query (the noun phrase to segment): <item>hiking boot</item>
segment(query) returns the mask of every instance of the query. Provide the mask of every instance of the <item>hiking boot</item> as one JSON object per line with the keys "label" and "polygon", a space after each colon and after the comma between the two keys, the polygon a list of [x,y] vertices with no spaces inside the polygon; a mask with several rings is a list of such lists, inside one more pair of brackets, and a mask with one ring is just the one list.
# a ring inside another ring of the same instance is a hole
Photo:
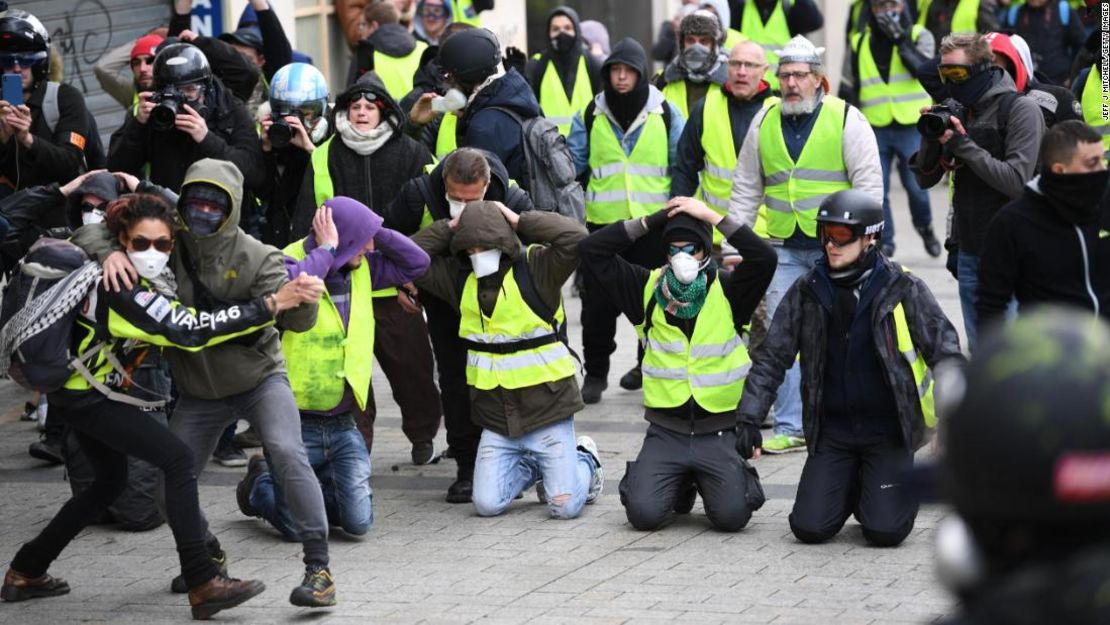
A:
{"label": "hiking boot", "polygon": [[203,584],[188,591],[193,620],[205,620],[210,618],[218,612],[237,606],[262,593],[265,589],[264,583],[258,580],[241,580],[227,577],[223,575],[217,575]]}
{"label": "hiking boot", "polygon": [[690,513],[695,503],[698,492],[697,483],[693,478],[688,478],[680,487],[679,494],[673,507],[673,511],[678,514],[686,514]]}
{"label": "hiking boot", "polygon": [[944,248],[934,234],[932,225],[921,227],[914,227],[922,239],[927,252],[931,257],[936,258],[940,256]]}
{"label": "hiking boot", "polygon": [[56,465],[64,464],[64,457],[62,451],[62,441],[48,436],[43,436],[39,442],[32,443],[29,447],[28,452],[31,457]]}
{"label": "hiking boot", "polygon": [[762,451],[769,454],[780,454],[806,450],[806,442],[804,438],[782,434],[778,434],[763,442]]}
{"label": "hiking boot", "polygon": [[634,390],[638,390],[642,388],[642,374],[641,367],[638,365],[631,369],[620,378],[619,384],[622,389],[633,391]]}
{"label": "hiking boot", "polygon": [[290,596],[290,601],[293,605],[301,607],[326,607],[336,605],[336,591],[335,584],[329,569],[325,566],[311,565],[306,568],[305,577],[301,584],[293,590]]}
{"label": "hiking boot", "polygon": [[236,447],[241,449],[262,447],[262,443],[257,432],[250,426],[247,430],[235,434],[232,439],[232,444]]}
{"label": "hiking boot", "polygon": [[431,441],[421,441],[413,444],[411,450],[411,458],[413,464],[419,466],[428,464],[435,458],[434,443]]}
{"label": "hiking boot", "polygon": [[256,454],[250,458],[246,475],[236,487],[236,497],[239,509],[245,516],[252,517],[258,517],[260,516],[256,509],[250,504],[250,495],[258,478],[268,471],[268,464],[264,457],[260,454]]}
{"label": "hiking boot", "polygon": [[460,467],[457,471],[457,476],[456,480],[448,489],[447,494],[445,499],[447,503],[457,504],[468,503],[472,502],[473,480],[473,467]]}
{"label": "hiking boot", "polygon": [[[219,576],[226,578],[228,577],[228,564],[226,554],[221,550],[215,555],[211,555],[210,558],[217,569]],[[189,592],[184,579],[182,575],[177,575],[171,582],[171,592],[178,594],[183,594]]]}
{"label": "hiking boot", "polygon": [[604,484],[604,472],[600,462],[599,450],[595,441],[590,436],[580,436],[577,440],[577,449],[587,453],[595,460],[596,467],[592,474],[588,492],[586,498],[586,504],[593,504],[602,492]]}
{"label": "hiking boot", "polygon": [[602,394],[607,388],[607,382],[604,378],[595,377],[587,375],[582,386],[581,391],[582,400],[586,404],[597,404],[601,399]]}
{"label": "hiking boot", "polygon": [[246,454],[240,449],[233,445],[231,441],[226,441],[222,438],[214,451],[212,457],[221,465],[227,467],[239,467],[246,466],[248,462]]}
{"label": "hiking boot", "polygon": [[0,588],[0,599],[9,602],[16,602],[30,599],[52,597],[68,594],[70,590],[68,583],[60,578],[55,578],[47,574],[36,577],[28,577],[9,567],[4,577],[3,584]]}

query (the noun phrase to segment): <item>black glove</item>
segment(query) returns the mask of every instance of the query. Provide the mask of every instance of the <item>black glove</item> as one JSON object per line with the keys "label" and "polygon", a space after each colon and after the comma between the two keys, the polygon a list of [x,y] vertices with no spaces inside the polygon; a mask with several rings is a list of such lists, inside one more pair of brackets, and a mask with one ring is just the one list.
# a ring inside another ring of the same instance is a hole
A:
{"label": "black glove", "polygon": [[523,75],[527,64],[527,57],[525,53],[518,48],[510,46],[506,49],[503,60],[503,65],[506,72],[511,69],[515,69]]}
{"label": "black glove", "polygon": [[899,20],[898,17],[884,13],[876,16],[876,21],[880,29],[893,43],[898,44],[902,42],[906,37],[906,32]]}
{"label": "black glove", "polygon": [[753,454],[753,448],[761,448],[763,442],[760,427],[746,422],[741,422],[736,427],[736,449],[740,456],[746,460],[750,459]]}
{"label": "black glove", "polygon": [[947,251],[946,268],[953,277],[958,280],[958,254],[959,250],[958,243],[950,238],[945,240],[944,246]]}

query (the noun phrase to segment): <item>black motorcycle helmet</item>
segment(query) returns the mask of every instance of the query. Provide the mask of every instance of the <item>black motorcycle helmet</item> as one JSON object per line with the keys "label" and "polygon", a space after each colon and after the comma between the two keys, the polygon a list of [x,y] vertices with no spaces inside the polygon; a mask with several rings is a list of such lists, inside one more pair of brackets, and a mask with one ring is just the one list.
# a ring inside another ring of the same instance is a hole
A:
{"label": "black motorcycle helmet", "polygon": [[821,202],[816,218],[817,223],[839,224],[851,226],[854,232],[859,236],[881,232],[884,224],[884,217],[882,205],[868,194],[858,190],[848,189],[831,194]]}
{"label": "black motorcycle helmet", "polygon": [[155,90],[161,90],[168,86],[201,83],[208,87],[211,83],[212,74],[207,58],[197,47],[187,43],[174,43],[159,49],[155,58],[153,66],[153,78]]}
{"label": "black motorcycle helmet", "polygon": [[37,82],[47,78],[50,65],[49,55],[50,37],[47,30],[38,18],[28,12],[17,9],[9,9],[0,18],[0,56],[8,57],[15,56],[21,59],[20,67],[27,67],[23,60],[29,60],[33,78]]}
{"label": "black motorcycle helmet", "polygon": [[457,83],[464,92],[468,92],[491,75],[495,73],[502,60],[500,44],[492,32],[483,28],[471,28],[456,33],[440,45],[437,59],[442,71]]}

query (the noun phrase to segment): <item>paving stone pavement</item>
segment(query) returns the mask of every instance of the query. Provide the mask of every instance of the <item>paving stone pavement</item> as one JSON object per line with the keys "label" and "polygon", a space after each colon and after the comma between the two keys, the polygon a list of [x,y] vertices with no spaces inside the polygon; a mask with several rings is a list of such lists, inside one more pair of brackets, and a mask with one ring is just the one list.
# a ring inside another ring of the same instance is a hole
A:
{"label": "paving stone pavement", "polygon": [[[444,504],[443,495],[454,474],[454,462],[412,467],[397,408],[379,371],[375,373],[379,415],[373,455],[375,522],[370,534],[358,540],[336,530],[331,539],[332,570],[338,582],[338,607],[315,612],[289,606],[286,596],[302,575],[299,546],[285,541],[259,520],[242,517],[236,506],[233,487],[243,472],[211,465],[201,480],[200,501],[229,556],[233,576],[265,580],[268,592],[237,609],[216,616],[229,623],[592,623],[838,623],[930,623],[953,611],[953,603],[933,577],[933,532],[945,509],[925,506],[908,541],[895,550],[868,547],[854,519],[826,545],[802,545],[791,536],[787,521],[805,454],[765,457],[756,463],[770,498],[744,531],[731,535],[713,531],[699,501],[692,513],[659,532],[634,532],[627,523],[616,490],[626,462],[635,458],[645,428],[639,394],[620,390],[615,380],[633,364],[635,353],[632,327],[622,320],[610,388],[602,402],[576,415],[576,431],[596,438],[607,475],[604,495],[577,520],[552,521],[530,491],[499,518],[477,518],[471,506]],[[177,558],[167,526],[145,533],[123,533],[97,526],[80,534],[50,571],[68,580],[74,590],[66,597],[0,605],[0,624],[185,622],[189,617],[186,598],[168,592],[169,581],[177,572]],[[16,416],[28,395],[7,381],[0,388],[0,562],[38,532],[70,494],[61,469],[44,467],[25,454],[35,430]],[[943,306],[962,332],[954,280],[944,271],[943,260],[927,258],[909,222],[904,195],[897,191],[899,259],[932,285]],[[566,299],[573,341],[580,346],[577,298]],[[932,193],[937,222],[943,225],[944,192]]]}

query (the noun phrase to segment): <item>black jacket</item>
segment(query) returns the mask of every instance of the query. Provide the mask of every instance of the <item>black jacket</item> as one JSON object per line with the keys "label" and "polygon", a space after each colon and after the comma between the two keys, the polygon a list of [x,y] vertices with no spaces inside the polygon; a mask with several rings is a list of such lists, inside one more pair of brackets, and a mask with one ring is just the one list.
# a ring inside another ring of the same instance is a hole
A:
{"label": "black jacket", "polygon": [[[650,269],[626,261],[619,254],[649,232],[638,218],[608,225],[592,233],[579,244],[580,269],[590,275],[596,283],[607,285],[603,292],[634,326],[643,323],[645,318],[644,291],[650,277]],[[728,216],[717,227],[745,259],[733,272],[712,266],[708,274],[710,280],[719,280],[730,305],[737,335],[745,334],[743,327],[749,323],[751,316],[769,285],[777,264],[777,256],[773,248],[747,227]],[[670,430],[687,434],[701,434],[733,428],[736,424],[736,413],[709,413],[691,398],[685,405],[669,409],[645,408],[645,418],[650,422]],[[683,320],[667,314],[667,322],[682,329],[688,337],[692,335],[696,320]],[[665,213],[661,212],[649,219],[653,230],[666,223]]]}
{"label": "black jacket", "polygon": [[127,172],[145,178],[144,165],[150,164],[149,180],[178,193],[189,165],[204,158],[231,161],[243,175],[245,189],[252,192],[262,192],[267,182],[260,143],[253,120],[244,105],[229,92],[218,79],[213,79],[213,88],[206,97],[208,134],[199,144],[182,132],[175,130],[160,132],[154,131],[149,124],[141,124],[130,111],[122,126],[112,135],[109,149],[108,166],[110,170]]}
{"label": "black jacket", "polygon": [[526,120],[542,115],[539,104],[526,80],[516,70],[510,70],[478,93],[467,107],[458,124],[457,131],[457,146],[483,149],[496,155],[505,165],[511,178],[523,184],[526,177],[526,161],[522,143],[521,125],[508,114],[492,107],[507,108]]}
{"label": "black jacket", "polygon": [[34,137],[30,148],[25,148],[13,135],[6,144],[0,144],[0,175],[15,190],[55,182],[63,185],[86,170],[84,150],[91,133],[84,96],[74,87],[64,83],[60,84],[58,90],[59,119],[52,134],[47,126],[42,109],[42,103],[46,93],[47,81],[41,81],[26,102],[32,113],[30,132]]}
{"label": "black jacket", "polygon": [[265,192],[257,196],[265,219],[261,232],[263,242],[281,249],[294,240],[290,235],[293,216],[296,212],[297,204],[300,198],[300,189],[305,179],[305,171],[309,165],[310,154],[296,147],[290,146],[283,149],[276,149],[264,153],[264,162],[268,182]]}
{"label": "black jacket", "polygon": [[[812,0],[795,0],[790,3],[790,7],[786,15],[787,25],[791,35],[806,34],[817,30],[823,27],[824,19],[820,10]],[[748,0],[734,1],[730,3],[731,28],[743,32],[744,5]],[[756,7],[765,23],[773,10],[782,0],[761,0],[756,2]]]}
{"label": "black jacket", "polygon": [[[800,355],[802,379],[803,427],[809,452],[814,454],[825,416],[824,386],[830,309],[818,294],[818,269],[813,269],[795,283],[788,291],[779,306],[764,341],[751,351],[753,366],[747,378],[739,409],[739,420],[755,425],[760,425],[773,404],[786,372]],[[870,314],[875,346],[897,405],[900,428],[906,448],[917,449],[926,442],[926,428],[911,367],[898,350],[892,312],[898,303],[903,304],[913,343],[931,369],[947,358],[962,359],[957,332],[924,282],[912,274],[903,271],[900,265],[881,257],[878,261],[891,276],[888,283],[872,300]]]}
{"label": "black jacket", "polygon": [[1069,11],[1068,23],[1062,23],[1058,0],[1050,0],[1037,9],[1025,3],[1016,9],[1014,22],[1006,25],[1016,34],[1024,38],[1028,44],[1034,64],[1039,71],[1044,73],[1052,83],[1059,85],[1064,83],[1070,75],[1072,60],[1085,43],[1086,35],[1079,10],[1073,7]]}
{"label": "black jacket", "polygon": [[1088,225],[1075,225],[1067,221],[1035,187],[1036,178],[1026,188],[1023,196],[1003,207],[990,223],[980,259],[976,311],[980,330],[1002,316],[1011,298],[1016,296],[1020,307],[1049,302],[1062,303],[1093,311],[1097,308],[1103,317],[1110,319],[1110,235],[1110,207],[1104,202],[1100,219]]}

